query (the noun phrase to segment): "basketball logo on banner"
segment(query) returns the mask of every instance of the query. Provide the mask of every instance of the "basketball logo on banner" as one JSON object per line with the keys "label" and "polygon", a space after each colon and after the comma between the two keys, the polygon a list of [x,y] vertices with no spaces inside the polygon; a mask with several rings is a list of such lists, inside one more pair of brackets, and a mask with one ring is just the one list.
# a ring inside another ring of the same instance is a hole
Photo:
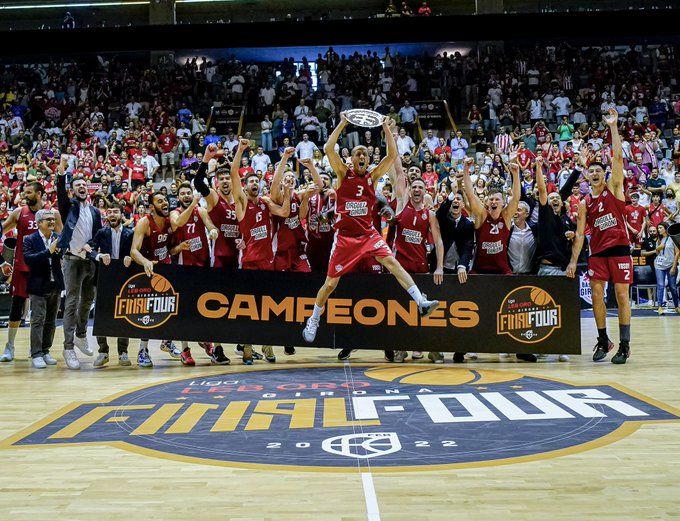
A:
{"label": "basketball logo on banner", "polygon": [[497,334],[506,334],[521,343],[535,343],[547,339],[555,329],[561,328],[561,306],[557,305],[553,297],[544,289],[534,286],[523,286],[513,290],[505,297],[497,314]]}
{"label": "basketball logo on banner", "polygon": [[178,312],[178,296],[168,279],[159,274],[155,274],[150,278],[144,273],[139,273],[127,280],[116,297],[114,318],[127,320],[132,326],[148,329],[159,327]]}
{"label": "basketball logo on banner", "polygon": [[384,119],[383,115],[375,111],[364,109],[353,109],[345,112],[345,115],[349,123],[357,126],[370,128],[382,125]]}

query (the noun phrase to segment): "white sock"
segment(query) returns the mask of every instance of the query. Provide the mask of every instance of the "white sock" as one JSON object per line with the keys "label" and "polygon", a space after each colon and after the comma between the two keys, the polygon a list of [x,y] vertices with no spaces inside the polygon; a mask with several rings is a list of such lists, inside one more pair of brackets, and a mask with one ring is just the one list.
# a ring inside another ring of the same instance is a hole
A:
{"label": "white sock", "polygon": [[313,312],[312,317],[313,318],[318,320],[320,317],[322,313],[324,308],[323,307],[319,307],[315,303]]}
{"label": "white sock", "polygon": [[8,337],[7,344],[13,348],[14,347],[15,339],[19,329],[18,327],[13,327],[9,326],[8,329]]}
{"label": "white sock", "polygon": [[414,286],[409,287],[407,291],[414,301],[419,305],[425,300],[421,292],[417,286],[413,285]]}
{"label": "white sock", "polygon": [[140,351],[144,350],[148,351],[148,340],[140,340],[140,344],[139,349]]}

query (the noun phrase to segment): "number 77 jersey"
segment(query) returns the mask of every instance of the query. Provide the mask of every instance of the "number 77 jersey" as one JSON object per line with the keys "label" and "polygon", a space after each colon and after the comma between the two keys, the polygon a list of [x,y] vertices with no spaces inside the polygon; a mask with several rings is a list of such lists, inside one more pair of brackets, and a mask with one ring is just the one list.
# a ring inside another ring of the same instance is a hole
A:
{"label": "number 77 jersey", "polygon": [[[189,249],[180,251],[178,260],[180,265],[209,267],[210,256],[205,225],[201,217],[197,207],[194,208],[188,221],[182,226],[177,228],[173,235],[175,245],[185,241],[189,241]],[[181,209],[172,210],[177,214],[181,214]]]}

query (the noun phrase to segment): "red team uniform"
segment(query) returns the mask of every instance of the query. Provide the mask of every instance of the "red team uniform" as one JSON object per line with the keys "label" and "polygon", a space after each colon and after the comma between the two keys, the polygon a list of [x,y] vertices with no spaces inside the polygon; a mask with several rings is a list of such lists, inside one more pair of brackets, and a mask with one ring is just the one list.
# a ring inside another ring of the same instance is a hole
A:
{"label": "red team uniform", "polygon": [[222,197],[218,197],[218,202],[209,213],[210,218],[219,231],[219,235],[215,243],[213,255],[214,255],[214,262],[213,267],[221,268],[234,269],[238,268],[239,249],[237,249],[236,242],[240,235],[239,224],[236,216],[235,205],[229,202]]}
{"label": "red team uniform", "polygon": [[425,273],[429,272],[429,267],[427,261],[427,251],[426,244],[430,229],[429,212],[426,208],[417,211],[410,201],[403,209],[401,213],[396,217],[396,234],[394,245],[395,257],[406,271],[410,273]]}
{"label": "red team uniform", "polygon": [[630,251],[630,241],[625,222],[626,210],[625,202],[618,199],[606,187],[598,197],[586,196],[585,201],[587,212],[587,223],[591,229],[590,248],[590,256],[588,262],[589,274],[591,278],[597,280],[628,284],[632,283],[633,269]]}
{"label": "red team uniform", "polygon": [[322,214],[326,215],[333,210],[334,202],[330,197],[323,198],[320,194],[314,194],[309,201],[307,235],[307,256],[311,266],[312,270],[321,272],[327,270],[333,241],[333,231],[331,221],[322,219]]}
{"label": "red team uniform", "polygon": [[374,257],[383,257],[392,256],[392,252],[374,226],[371,212],[375,203],[375,194],[370,173],[360,177],[350,168],[336,193],[336,219],[334,225],[336,231],[328,268],[328,276],[335,278],[349,272],[365,259],[369,262],[375,263]]}
{"label": "red team uniform", "polygon": [[268,206],[259,196],[255,204],[249,198],[243,220],[239,222],[239,228],[245,242],[245,248],[242,253],[241,264],[241,269],[266,270],[274,270],[273,235],[273,228],[271,216]]}
{"label": "red team uniform", "polygon": [[165,217],[163,225],[160,229],[152,217],[148,216],[150,232],[150,236],[145,236],[142,244],[141,253],[145,258],[152,261],[156,261],[160,264],[170,264],[171,260],[169,252],[169,248],[171,232],[170,219]]}
{"label": "red team uniform", "polygon": [[36,212],[31,211],[28,206],[24,206],[21,210],[17,223],[17,243],[15,247],[15,252],[13,264],[13,272],[11,284],[11,295],[28,299],[27,285],[29,276],[29,267],[25,264],[23,252],[23,238],[33,233],[39,229],[35,219]]}
{"label": "red team uniform", "polygon": [[[173,243],[177,245],[187,240],[190,240],[190,250],[184,250],[180,251],[178,258],[179,265],[210,267],[210,253],[207,239],[206,228],[200,215],[197,206],[193,211],[187,222],[182,226],[177,228],[173,233]],[[178,210],[172,210],[178,214],[182,213]]]}
{"label": "red team uniform", "polygon": [[311,268],[304,249],[304,243],[306,240],[305,232],[301,222],[299,213],[300,207],[300,200],[297,194],[293,194],[290,205],[290,215],[286,218],[274,217],[275,223],[277,227],[275,243],[276,254],[274,260],[274,270],[278,271],[311,272]]}
{"label": "red team uniform", "polygon": [[481,227],[475,230],[477,248],[472,272],[482,274],[502,274],[507,275],[512,274],[508,259],[507,249],[510,237],[510,230],[507,226],[502,215],[497,219],[493,219],[489,213]]}

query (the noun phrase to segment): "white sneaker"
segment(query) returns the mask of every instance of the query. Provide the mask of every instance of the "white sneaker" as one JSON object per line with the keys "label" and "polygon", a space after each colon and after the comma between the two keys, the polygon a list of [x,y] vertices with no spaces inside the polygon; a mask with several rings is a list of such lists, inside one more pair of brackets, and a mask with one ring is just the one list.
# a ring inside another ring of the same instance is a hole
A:
{"label": "white sneaker", "polygon": [[67,366],[70,369],[80,369],[80,363],[74,350],[66,350],[66,348],[63,352],[63,356]]}
{"label": "white sneaker", "polygon": [[14,346],[7,343],[5,347],[4,353],[0,356],[0,362],[9,362],[13,360],[14,356]]}
{"label": "white sneaker", "polygon": [[35,357],[37,358],[32,358],[32,364],[34,368],[39,369],[45,369],[47,366],[46,362],[44,361],[43,357]]}
{"label": "white sneaker", "polygon": [[51,356],[52,355],[48,353],[44,355],[43,354],[43,359],[47,365],[56,365],[57,363],[57,361]]}
{"label": "white sneaker", "polygon": [[[437,308],[439,304],[439,300],[427,301],[429,300],[424,300],[418,305],[420,317],[427,317],[433,313]],[[425,298],[425,295],[422,296]]]}
{"label": "white sneaker", "polygon": [[92,349],[89,345],[87,337],[82,337],[74,336],[74,344],[81,352],[87,356],[92,356],[94,353]]}
{"label": "white sneaker", "polygon": [[504,359],[509,358],[509,354],[507,353],[499,353],[499,358]]}
{"label": "white sneaker", "polygon": [[564,354],[560,354],[558,358],[559,362],[566,362],[570,361],[570,359],[569,355]]}
{"label": "white sneaker", "polygon": [[467,358],[473,360],[477,360],[478,358],[478,354],[474,352],[469,352],[471,353],[467,353]]}
{"label": "white sneaker", "polygon": [[99,353],[93,364],[94,367],[101,367],[103,366],[109,362],[109,358],[108,354],[104,353]]}
{"label": "white sneaker", "polygon": [[315,338],[319,324],[319,319],[312,316],[310,316],[307,321],[305,328],[303,330],[302,335],[305,341],[309,343],[313,342]]}

